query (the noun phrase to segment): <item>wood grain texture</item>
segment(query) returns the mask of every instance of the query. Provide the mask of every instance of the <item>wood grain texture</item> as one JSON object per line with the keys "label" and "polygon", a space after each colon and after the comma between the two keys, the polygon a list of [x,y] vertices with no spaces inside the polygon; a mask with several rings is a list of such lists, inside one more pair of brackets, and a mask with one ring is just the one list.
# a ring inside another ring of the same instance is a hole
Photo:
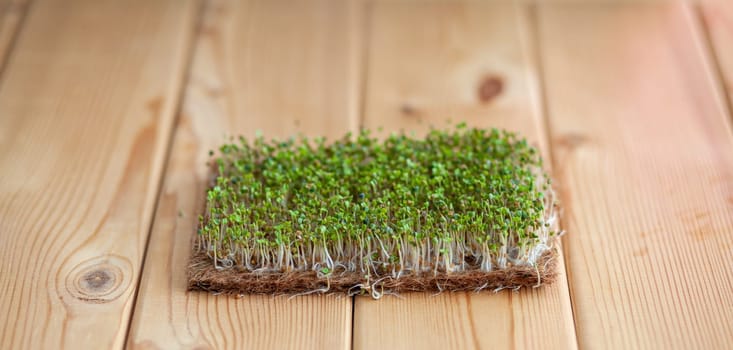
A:
{"label": "wood grain texture", "polygon": [[8,54],[9,54],[13,40],[16,36],[17,31],[18,31],[26,10],[27,4],[26,0],[0,0],[0,73],[2,72],[2,68]]}
{"label": "wood grain texture", "polygon": [[580,347],[591,348],[727,348],[733,340],[733,244],[730,239],[733,226],[733,139],[708,66],[695,36],[697,32],[692,15],[680,6],[541,6],[538,15],[542,53],[556,173],[560,179],[565,212],[568,269]]}
{"label": "wood grain texture", "polygon": [[300,349],[345,349],[351,345],[352,298],[344,296],[304,296],[296,297],[244,296],[240,297],[216,296],[200,292],[186,292],[186,268],[208,177],[208,152],[227,140],[227,136],[243,135],[251,137],[260,129],[267,138],[293,136],[297,133],[335,137],[356,129],[358,120],[360,56],[360,8],[357,3],[334,0],[311,2],[263,1],[211,1],[206,8],[203,26],[198,37],[191,74],[169,164],[159,208],[157,212],[128,344],[131,348]]}
{"label": "wood grain texture", "polygon": [[33,4],[5,70],[0,88],[0,271],[0,343],[4,349],[75,348],[116,349],[123,345],[158,187],[184,67],[185,53],[193,23],[193,3],[186,1],[133,1],[123,4],[116,1],[40,1]]}
{"label": "wood grain texture", "polygon": [[705,36],[701,36],[702,44],[709,49],[710,60],[713,68],[718,74],[717,83],[721,86],[721,90],[727,94],[727,111],[730,117],[733,118],[733,2],[725,0],[705,0],[700,3],[698,8],[704,27],[703,26]]}
{"label": "wood grain texture", "polygon": [[[402,130],[420,135],[430,127],[447,128],[446,120],[464,121],[473,126],[489,128],[498,127],[519,131],[540,148],[545,148],[540,99],[532,56],[532,35],[524,8],[505,3],[459,2],[455,1],[407,2],[373,2],[370,12],[366,98],[363,124],[370,128],[384,127],[384,133]],[[360,296],[355,302],[354,349],[403,348],[434,349],[507,348],[548,348],[567,349],[576,347],[572,314],[565,276],[563,272],[555,284],[541,289],[494,293],[446,293],[434,296],[427,294],[406,294],[401,298],[386,296],[377,301]]]}

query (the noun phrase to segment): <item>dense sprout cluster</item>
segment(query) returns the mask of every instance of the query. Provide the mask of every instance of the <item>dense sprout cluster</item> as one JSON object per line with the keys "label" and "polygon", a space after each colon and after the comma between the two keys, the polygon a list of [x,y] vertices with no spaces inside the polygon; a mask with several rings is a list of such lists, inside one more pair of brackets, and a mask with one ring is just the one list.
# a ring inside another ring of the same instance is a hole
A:
{"label": "dense sprout cluster", "polygon": [[490,271],[517,265],[531,265],[548,249],[553,236],[554,206],[549,178],[542,172],[542,161],[536,149],[511,132],[468,128],[460,125],[452,131],[433,130],[423,139],[394,134],[382,140],[372,137],[368,131],[331,142],[322,138],[279,141],[267,141],[261,137],[249,142],[243,138],[237,143],[223,145],[214,165],[217,175],[207,193],[205,212],[199,218],[199,243],[219,268],[238,267],[247,271],[264,272],[315,271],[322,277],[341,271],[361,273],[367,281],[371,277],[388,274],[395,279],[406,273],[457,273],[470,270]]}

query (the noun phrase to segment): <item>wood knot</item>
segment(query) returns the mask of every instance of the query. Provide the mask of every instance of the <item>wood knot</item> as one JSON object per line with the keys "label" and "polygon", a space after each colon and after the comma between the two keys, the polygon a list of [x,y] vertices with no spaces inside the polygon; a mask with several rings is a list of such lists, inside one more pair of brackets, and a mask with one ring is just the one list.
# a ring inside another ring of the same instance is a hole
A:
{"label": "wood knot", "polygon": [[581,134],[573,133],[568,133],[558,137],[555,141],[557,145],[570,151],[574,150],[591,141],[585,136]]}
{"label": "wood knot", "polygon": [[83,289],[96,292],[101,291],[106,291],[110,289],[113,285],[115,281],[115,275],[106,269],[100,269],[87,272],[82,278],[81,283]]}
{"label": "wood knot", "polygon": [[497,76],[490,75],[483,78],[479,84],[477,92],[478,98],[481,103],[488,103],[503,92],[504,84],[503,79]]}
{"label": "wood knot", "polygon": [[408,104],[403,104],[400,109],[401,113],[405,115],[415,115],[417,112],[415,108],[412,105]]}
{"label": "wood knot", "polygon": [[164,102],[164,97],[160,96],[158,96],[151,99],[146,103],[146,107],[151,113],[154,117],[155,117],[159,116],[163,107]]}
{"label": "wood knot", "polygon": [[415,118],[419,123],[422,122],[422,116],[420,110],[408,103],[405,103],[401,105],[400,110],[401,114],[406,117],[411,118]]}
{"label": "wood knot", "polygon": [[131,286],[132,267],[128,260],[117,256],[107,256],[87,260],[75,266],[67,276],[66,283],[67,291],[74,297],[80,300],[93,303],[105,303],[116,299]]}

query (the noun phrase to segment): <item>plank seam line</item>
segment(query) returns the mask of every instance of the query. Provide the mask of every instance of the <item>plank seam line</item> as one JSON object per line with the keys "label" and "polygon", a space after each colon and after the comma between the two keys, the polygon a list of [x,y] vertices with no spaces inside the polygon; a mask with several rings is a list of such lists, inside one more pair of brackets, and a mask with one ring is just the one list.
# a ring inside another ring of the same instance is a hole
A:
{"label": "plank seam line", "polygon": [[721,103],[725,117],[725,121],[728,126],[729,132],[733,132],[733,102],[731,99],[733,91],[729,90],[726,84],[726,80],[720,60],[714,45],[711,32],[702,10],[703,4],[697,3],[691,4],[683,4],[691,15],[693,36],[698,37],[699,46],[705,65],[709,67],[708,72],[711,76],[714,86],[718,91],[722,100]]}
{"label": "plank seam line", "polygon": [[359,133],[364,127],[366,107],[367,105],[368,75],[370,63],[369,56],[370,51],[371,25],[373,6],[373,1],[368,0],[363,3],[360,13],[363,13],[361,29],[361,50],[362,59],[360,73],[360,77],[361,83],[359,84],[361,89],[359,93],[360,98],[358,116],[358,125]]}
{"label": "plank seam line", "polygon": [[0,58],[0,89],[2,86],[4,74],[13,53],[22,31],[28,14],[34,1],[30,0],[26,3],[21,5],[10,5],[20,7],[20,15],[18,21],[13,29],[11,29],[13,32],[7,46],[6,51]]}
{"label": "plank seam line", "polygon": [[[357,128],[359,133],[364,127],[365,116],[367,101],[367,95],[368,85],[369,59],[371,32],[371,25],[373,6],[373,2],[369,0],[360,3],[358,14],[361,18],[361,33],[357,33],[360,37],[360,49],[358,54],[362,56],[360,72],[359,71],[360,84],[359,84],[361,91],[357,92],[360,98],[357,117]],[[355,337],[356,331],[355,327],[356,301],[357,296],[353,295],[351,302],[351,320],[350,349],[355,349]]]}
{"label": "plank seam line", "polygon": [[174,115],[169,125],[170,131],[165,142],[161,173],[157,181],[157,190],[154,198],[153,211],[150,222],[148,223],[147,234],[145,241],[140,268],[134,293],[132,297],[132,309],[128,320],[125,338],[122,346],[129,349],[129,343],[132,330],[132,324],[135,317],[135,312],[141,287],[143,273],[146,265],[148,251],[150,242],[160,203],[160,198],[163,194],[166,176],[170,161],[173,146],[183,106],[185,89],[190,79],[193,57],[194,52],[203,23],[204,5],[209,2],[206,0],[199,0],[197,5],[192,5],[194,13],[192,21],[192,25],[186,27],[188,38],[184,39],[186,47],[182,49],[183,60],[180,71],[175,73],[182,75],[179,85],[171,98],[175,99],[175,106],[171,112]]}
{"label": "plank seam line", "polygon": [[[547,93],[547,85],[545,79],[545,70],[542,61],[542,47],[539,29],[538,4],[536,3],[527,4],[530,29],[529,31],[531,52],[537,73],[537,83],[540,109],[541,113],[540,120],[544,121],[544,130],[539,131],[545,133],[545,137],[547,144],[548,156],[552,169],[553,174],[557,174],[558,165],[555,161],[554,149],[552,139],[552,129],[550,121],[549,104]],[[575,311],[575,307],[572,293],[568,262],[565,252],[567,245],[563,243],[563,249],[562,253],[564,258],[563,268],[565,269],[568,294],[570,301],[571,314],[573,321],[575,344],[575,348],[579,349],[578,326]],[[559,216],[558,221],[561,227],[564,220]],[[561,240],[565,243],[567,239],[561,237]]]}
{"label": "plank seam line", "polygon": [[350,349],[354,350],[354,334],[355,328],[354,330],[355,321],[356,301],[356,299],[357,295],[353,295],[352,297],[351,295],[351,324],[350,345]]}

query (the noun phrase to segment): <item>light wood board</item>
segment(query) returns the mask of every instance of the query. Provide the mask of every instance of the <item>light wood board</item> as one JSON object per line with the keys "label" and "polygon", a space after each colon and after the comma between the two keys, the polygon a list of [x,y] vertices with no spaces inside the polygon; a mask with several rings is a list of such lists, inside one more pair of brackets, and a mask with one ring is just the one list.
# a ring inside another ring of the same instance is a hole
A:
{"label": "light wood board", "polygon": [[130,315],[168,143],[194,17],[192,1],[65,1],[39,0],[33,4],[5,68],[0,86],[0,283],[0,341],[2,349],[72,348],[117,349],[123,346]]}
{"label": "light wood board", "polygon": [[[171,1],[0,0],[0,348],[248,348],[357,348],[724,348],[733,343],[733,137],[731,115],[733,100],[733,3],[725,0],[678,1],[668,0],[372,1]],[[562,201],[565,255],[568,271],[552,287],[518,292],[410,294],[374,301],[366,297],[322,296],[281,297],[247,296],[241,298],[186,292],[186,266],[207,177],[208,151],[236,135],[282,137],[300,133],[335,137],[363,126],[391,131],[409,130],[420,136],[432,125],[445,129],[448,120],[476,126],[509,128],[527,136],[551,162]],[[184,88],[185,101],[176,117]]]}
{"label": "light wood board", "polygon": [[300,349],[345,349],[351,346],[352,299],[345,296],[302,296],[296,297],[244,296],[240,297],[215,296],[202,292],[186,292],[186,269],[191,249],[190,240],[195,233],[197,220],[206,188],[208,152],[227,140],[227,136],[254,136],[257,129],[267,137],[288,137],[300,132],[311,136],[322,135],[335,137],[357,129],[359,104],[361,28],[359,3],[335,0],[310,2],[263,1],[211,1],[205,9],[204,22],[197,39],[191,76],[187,85],[183,110],[179,120],[160,204],[156,217],[128,345],[133,348]]}
{"label": "light wood board", "polygon": [[[446,128],[448,118],[454,123],[465,121],[471,126],[505,128],[520,132],[535,145],[543,149],[545,144],[538,80],[533,61],[533,34],[526,8],[506,3],[487,3],[458,1],[402,2],[375,1],[369,11],[365,105],[363,124],[372,129],[384,127],[383,133],[404,130],[421,135],[431,127]],[[535,290],[473,293],[407,294],[400,297],[386,296],[377,301],[358,296],[355,302],[354,349],[406,348],[433,349],[509,348],[569,349],[576,347],[572,314],[566,280],[563,271],[555,285]]]}
{"label": "light wood board", "polygon": [[733,342],[733,244],[730,237],[733,230],[733,141],[710,68],[705,61],[693,15],[681,4],[666,6],[540,6],[538,14],[540,41],[545,44],[541,52],[556,173],[560,181],[565,213],[567,263],[580,347],[586,348],[633,349],[646,348],[726,348]]}

